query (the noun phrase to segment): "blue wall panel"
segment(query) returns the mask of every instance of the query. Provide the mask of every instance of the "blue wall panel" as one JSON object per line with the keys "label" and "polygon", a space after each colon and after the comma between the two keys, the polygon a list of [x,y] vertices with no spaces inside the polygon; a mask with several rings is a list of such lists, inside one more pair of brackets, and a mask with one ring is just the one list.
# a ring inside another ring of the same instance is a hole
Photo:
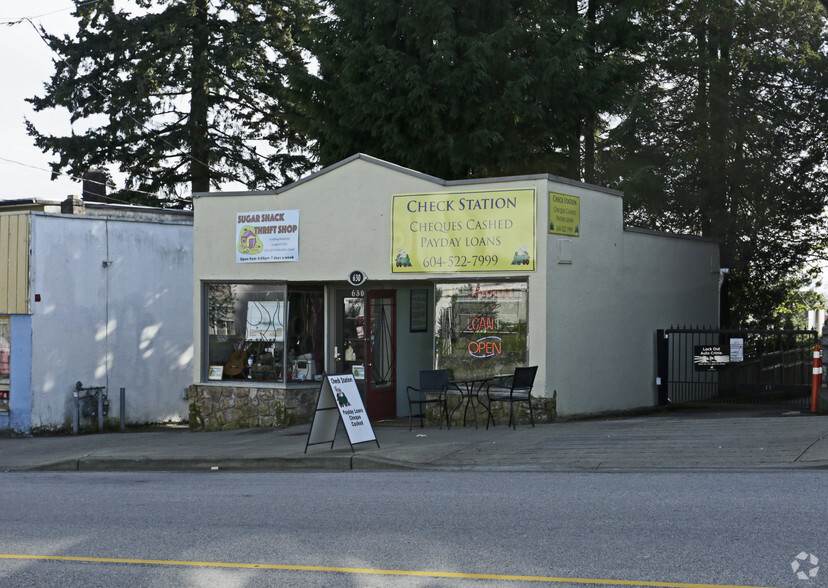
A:
{"label": "blue wall panel", "polygon": [[10,429],[19,434],[29,434],[31,426],[32,409],[31,394],[31,380],[32,368],[31,364],[32,326],[31,315],[10,315],[11,342],[10,371]]}

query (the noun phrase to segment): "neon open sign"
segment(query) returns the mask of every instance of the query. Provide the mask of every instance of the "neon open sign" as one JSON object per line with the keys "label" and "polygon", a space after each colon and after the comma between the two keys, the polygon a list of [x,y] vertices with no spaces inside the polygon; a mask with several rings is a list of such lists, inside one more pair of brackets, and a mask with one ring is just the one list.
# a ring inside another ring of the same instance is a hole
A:
{"label": "neon open sign", "polygon": [[468,349],[470,355],[477,358],[487,358],[502,353],[502,338],[495,336],[487,336],[474,341],[469,342]]}

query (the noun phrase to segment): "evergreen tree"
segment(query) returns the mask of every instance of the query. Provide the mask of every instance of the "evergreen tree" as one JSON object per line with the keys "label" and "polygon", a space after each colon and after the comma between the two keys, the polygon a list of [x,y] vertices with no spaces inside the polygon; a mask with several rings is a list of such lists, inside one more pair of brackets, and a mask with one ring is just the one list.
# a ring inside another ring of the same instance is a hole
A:
{"label": "evergreen tree", "polygon": [[631,63],[615,57],[637,43],[633,21],[638,0],[591,1],[593,21],[586,19],[587,8],[572,0],[334,0],[316,24],[308,48],[318,62],[318,75],[309,76],[303,70],[289,78],[297,94],[295,127],[312,138],[320,164],[327,165],[360,151],[447,179],[545,172],[581,177],[581,133],[584,121],[591,121],[615,99]]}
{"label": "evergreen tree", "polygon": [[167,205],[184,205],[187,183],[192,192],[206,191],[227,182],[241,182],[251,189],[277,187],[311,168],[301,138],[284,123],[284,68],[303,61],[294,39],[316,9],[313,0],[135,0],[139,12],[132,13],[116,8],[114,0],[76,3],[77,35],[58,37],[40,32],[56,55],[54,73],[42,96],[29,99],[36,111],[62,107],[69,111],[74,131],[68,136],[54,136],[40,132],[31,122],[26,124],[38,147],[59,157],[52,165],[55,174],[67,170],[78,177],[87,170],[115,164],[126,177],[126,190],[112,197],[143,203],[160,203],[148,193],[162,194]]}
{"label": "evergreen tree", "polygon": [[826,153],[828,146],[828,55],[825,13],[816,0],[687,0],[654,11],[646,24],[652,35],[644,59],[649,71],[646,83],[630,89],[624,121],[608,135],[602,154],[602,181],[625,190],[628,221],[635,225],[702,235],[720,240],[722,265],[731,269],[722,321],[728,326],[771,325],[774,311],[793,291],[808,283],[817,253],[828,244],[828,228],[823,221],[828,199]]}

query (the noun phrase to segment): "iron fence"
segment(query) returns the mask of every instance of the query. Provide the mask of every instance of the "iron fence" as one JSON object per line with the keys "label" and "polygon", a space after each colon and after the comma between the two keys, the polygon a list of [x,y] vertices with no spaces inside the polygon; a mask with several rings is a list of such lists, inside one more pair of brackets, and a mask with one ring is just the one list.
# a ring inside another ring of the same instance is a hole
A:
{"label": "iron fence", "polygon": [[735,330],[704,328],[672,328],[657,332],[658,344],[659,404],[710,403],[783,406],[795,409],[806,409],[810,407],[813,349],[819,340],[817,332],[808,330]]}

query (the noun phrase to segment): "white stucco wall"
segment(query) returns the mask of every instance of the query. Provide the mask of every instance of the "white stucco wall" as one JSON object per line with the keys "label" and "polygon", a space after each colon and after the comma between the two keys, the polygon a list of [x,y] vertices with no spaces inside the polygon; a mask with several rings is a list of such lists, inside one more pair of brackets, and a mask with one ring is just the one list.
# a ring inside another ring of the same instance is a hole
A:
{"label": "white stucco wall", "polygon": [[[718,318],[718,284],[719,250],[717,242],[662,234],[622,230],[622,198],[607,195],[582,199],[581,236],[573,239],[550,235],[547,244],[550,261],[547,271],[548,309],[547,321],[548,342],[546,387],[548,396],[557,391],[557,407],[560,417],[654,406],[657,400],[655,331],[679,324],[716,325]],[[571,253],[571,263],[558,263],[557,256],[563,240]]]}
{"label": "white stucco wall", "polygon": [[419,389],[419,374],[420,370],[434,369],[433,342],[434,333],[433,314],[433,291],[428,290],[429,306],[428,314],[429,324],[426,332],[410,332],[410,289],[399,289],[396,294],[397,316],[397,344],[396,351],[398,359],[397,364],[397,409],[398,415],[405,416],[409,415],[409,407],[406,386],[412,386]]}
{"label": "white stucco wall", "polygon": [[[679,323],[715,324],[717,311],[718,245],[712,242],[625,231],[623,227],[623,198],[618,192],[540,175],[449,183],[360,155],[277,193],[226,193],[198,195],[194,202],[195,242],[194,283],[195,354],[200,358],[201,281],[314,281],[345,284],[349,270],[360,269],[368,275],[367,288],[409,288],[413,282],[472,281],[519,279],[528,281],[529,335],[529,365],[539,365],[535,393],[549,397],[557,392],[559,414],[565,416],[652,406],[655,402],[655,330]],[[393,193],[535,188],[537,196],[537,272],[500,274],[486,273],[392,274],[390,269],[391,209]],[[235,217],[236,213],[300,209],[299,261],[286,263],[235,263]],[[568,237],[548,234],[548,191],[580,196],[580,237]],[[198,382],[203,375],[196,360],[192,378]],[[398,381],[398,399],[403,400],[406,381]],[[398,414],[407,414],[407,407],[398,402]],[[558,263],[562,246],[566,263]],[[411,369],[404,378],[410,380],[416,371]]]}
{"label": "white stucco wall", "polygon": [[[390,274],[389,251],[391,224],[391,194],[448,189],[419,176],[409,175],[357,159],[338,168],[332,173],[325,173],[278,194],[258,193],[239,194],[229,193],[197,197],[194,203],[195,240],[196,244],[194,268],[196,284],[202,280],[227,279],[242,281],[268,279],[298,281],[315,281],[346,280],[350,271],[356,269],[363,270],[371,281],[409,279],[411,277]],[[280,263],[236,263],[236,213],[300,209],[299,261]]]}
{"label": "white stucco wall", "polygon": [[34,214],[32,226],[31,296],[38,294],[42,300],[32,303],[32,428],[72,426],[72,392],[78,380],[85,386],[106,386],[111,403],[109,418],[119,419],[119,388],[126,388],[126,421],[130,424],[163,421],[177,421],[187,419],[186,388],[192,381],[192,228],[190,221],[169,223],[63,215]]}
{"label": "white stucco wall", "polygon": [[[536,188],[538,200],[543,200],[546,178],[482,181],[466,184],[448,183],[408,170],[404,173],[399,167],[357,158],[278,193],[220,193],[197,196],[194,201],[195,247],[194,253],[195,325],[194,345],[196,357],[202,357],[200,322],[203,302],[201,288],[202,281],[258,281],[269,280],[339,282],[344,286],[351,270],[359,269],[366,273],[371,289],[421,287],[430,282],[453,280],[475,281],[503,279],[504,275],[488,273],[392,274],[390,269],[391,207],[393,194],[423,192],[453,192],[471,189],[491,189]],[[236,213],[300,209],[299,261],[282,263],[236,263]],[[514,272],[505,277],[529,280],[529,305],[542,309],[546,301],[539,272],[524,273]],[[405,386],[418,384],[403,367],[398,382],[398,414],[408,414]],[[536,346],[530,346],[530,362],[543,363],[544,343],[539,332]],[[544,265],[543,232],[538,235],[538,265]],[[197,360],[193,374],[194,382],[202,379],[201,366]],[[434,366],[419,357],[416,372]],[[432,353],[430,336],[428,346],[422,353]],[[540,230],[545,224],[545,219],[538,219]],[[418,334],[414,339],[426,340],[425,336]],[[397,293],[408,296],[406,290]]]}

